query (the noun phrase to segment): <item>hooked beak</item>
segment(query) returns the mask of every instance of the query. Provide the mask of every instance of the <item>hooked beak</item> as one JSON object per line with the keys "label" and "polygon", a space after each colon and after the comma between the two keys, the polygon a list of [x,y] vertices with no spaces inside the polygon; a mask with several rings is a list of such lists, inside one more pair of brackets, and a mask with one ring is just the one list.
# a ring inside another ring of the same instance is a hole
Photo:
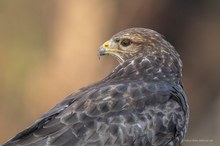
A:
{"label": "hooked beak", "polygon": [[108,54],[107,51],[108,53],[109,41],[107,41],[101,46],[100,47],[98,53],[99,56],[107,55]]}

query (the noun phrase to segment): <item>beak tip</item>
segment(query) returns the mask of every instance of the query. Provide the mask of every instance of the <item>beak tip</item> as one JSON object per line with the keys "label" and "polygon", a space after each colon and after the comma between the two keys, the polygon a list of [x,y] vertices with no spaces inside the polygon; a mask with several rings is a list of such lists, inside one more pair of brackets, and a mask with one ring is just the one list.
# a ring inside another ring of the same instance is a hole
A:
{"label": "beak tip", "polygon": [[105,48],[101,46],[99,50],[98,51],[98,55],[99,57],[105,55],[106,55],[106,49]]}

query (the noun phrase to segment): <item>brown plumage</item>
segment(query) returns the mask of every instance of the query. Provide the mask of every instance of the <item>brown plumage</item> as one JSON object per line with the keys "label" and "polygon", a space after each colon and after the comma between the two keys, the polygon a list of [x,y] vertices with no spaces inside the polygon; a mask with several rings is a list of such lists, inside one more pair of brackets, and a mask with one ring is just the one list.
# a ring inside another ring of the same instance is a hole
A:
{"label": "brown plumage", "polygon": [[158,146],[173,145],[178,146],[181,144],[187,129],[188,121],[188,103],[187,98],[184,92],[181,80],[181,72],[182,64],[178,54],[170,44],[158,33],[152,30],[143,28],[132,28],[120,32],[115,35],[108,41],[101,46],[98,53],[100,56],[105,55],[112,55],[121,63],[104,79],[92,85],[80,89],[67,97],[39,119],[31,126],[18,134],[3,146],[62,146]]}

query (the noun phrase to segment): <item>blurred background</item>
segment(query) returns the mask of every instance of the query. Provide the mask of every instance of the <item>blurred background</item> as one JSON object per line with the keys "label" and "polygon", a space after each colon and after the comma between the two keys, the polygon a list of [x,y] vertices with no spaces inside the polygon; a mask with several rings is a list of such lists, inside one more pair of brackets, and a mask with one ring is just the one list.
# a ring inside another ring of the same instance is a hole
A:
{"label": "blurred background", "polygon": [[164,1],[146,0],[113,0],[109,1],[97,0],[87,1],[83,0],[79,1],[73,0],[58,1],[42,0],[35,1],[25,0],[13,1],[15,0],[1,0],[0,3],[0,143],[4,142],[35,121],[41,115],[47,111],[66,96],[75,90],[99,80],[106,76],[118,64],[110,57],[105,57],[99,60],[96,54],[99,46],[117,32],[123,29],[131,27],[144,27],[153,29],[164,35],[169,42],[174,45],[177,50],[180,54],[184,64],[183,73],[184,77],[183,80],[186,92],[189,98],[190,106],[190,120],[189,127],[184,146],[220,146],[220,91],[219,87],[220,77],[220,0],[214,0],[211,1],[203,0],[192,1],[188,0],[168,0]]}

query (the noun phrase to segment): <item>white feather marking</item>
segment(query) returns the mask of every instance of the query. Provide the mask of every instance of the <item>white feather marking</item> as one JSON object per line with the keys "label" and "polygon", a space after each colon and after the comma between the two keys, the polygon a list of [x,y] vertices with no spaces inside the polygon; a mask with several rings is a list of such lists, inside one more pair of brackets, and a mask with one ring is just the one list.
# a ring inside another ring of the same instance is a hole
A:
{"label": "white feather marking", "polygon": [[157,72],[158,73],[162,72],[161,71],[161,68],[159,68]]}
{"label": "white feather marking", "polygon": [[112,96],[108,96],[103,99],[105,101],[110,99],[111,97]]}

